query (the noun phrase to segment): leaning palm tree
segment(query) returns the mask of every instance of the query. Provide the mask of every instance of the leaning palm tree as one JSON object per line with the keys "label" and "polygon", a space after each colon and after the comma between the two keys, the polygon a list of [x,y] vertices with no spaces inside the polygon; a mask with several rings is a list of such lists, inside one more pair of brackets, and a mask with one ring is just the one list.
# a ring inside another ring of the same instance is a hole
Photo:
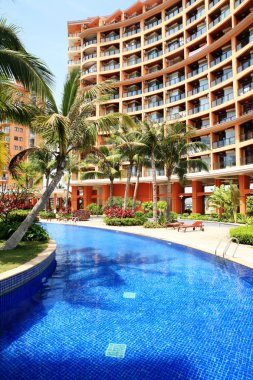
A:
{"label": "leaning palm tree", "polygon": [[146,120],[141,124],[142,134],[142,142],[144,143],[143,152],[145,156],[150,158],[151,163],[152,175],[153,202],[153,219],[157,221],[157,190],[156,167],[156,163],[158,154],[160,149],[160,145],[162,137],[162,130],[160,125],[151,121],[152,120]]}
{"label": "leaning palm tree", "polygon": [[[111,90],[112,84],[106,82],[94,86],[84,92],[79,91],[79,81],[80,75],[78,70],[72,70],[68,77],[64,87],[61,109],[59,111],[54,101],[44,115],[37,116],[32,123],[33,130],[40,135],[45,143],[57,147],[54,152],[56,167],[54,175],[48,187],[34,207],[31,212],[1,249],[9,250],[15,248],[20,241],[39,213],[45,206],[48,201],[51,194],[63,176],[67,161],[67,157],[73,151],[82,151],[84,155],[87,155],[96,142],[97,134],[98,130],[109,132],[113,126],[118,125],[120,119],[131,124],[131,120],[127,115],[119,114],[109,114],[95,120],[90,119],[98,103],[104,98],[103,95]],[[9,168],[11,172],[15,172],[15,168],[16,162],[29,153],[29,148],[12,159]],[[37,148],[32,148],[34,152]]]}
{"label": "leaning palm tree", "polygon": [[8,25],[6,19],[0,18],[0,82],[7,79],[13,82],[21,84],[25,90],[36,95],[41,99],[49,98],[52,102],[53,100],[49,86],[52,83],[52,75],[44,63],[43,63],[36,57],[28,53],[18,36],[19,28],[14,25]]}
{"label": "leaning palm tree", "polygon": [[184,123],[178,122],[171,124],[164,122],[160,127],[162,135],[159,152],[159,158],[161,162],[165,167],[165,172],[167,179],[167,210],[166,215],[169,220],[171,209],[171,178],[173,174],[177,175],[181,183],[184,183],[185,177],[189,169],[197,170],[199,171],[204,170],[208,171],[208,165],[200,158],[187,158],[191,154],[203,151],[203,150],[207,149],[207,145],[199,141],[190,141],[196,134],[195,129],[188,127],[187,129]]}
{"label": "leaning palm tree", "polygon": [[109,188],[109,207],[113,207],[113,192],[114,180],[121,177],[120,162],[121,164],[121,155],[112,150],[105,146],[101,146],[98,150],[94,150],[92,154],[88,156],[85,164],[89,166],[94,164],[97,168],[97,170],[93,170],[87,171],[82,175],[81,179],[105,178],[109,178],[110,183]]}
{"label": "leaning palm tree", "polygon": [[132,172],[135,161],[135,157],[139,149],[145,145],[141,141],[142,135],[136,124],[133,128],[128,128],[128,126],[124,126],[112,136],[117,150],[121,156],[122,161],[128,161],[127,170],[127,175],[125,188],[124,199],[123,209],[126,210],[127,206],[128,195]]}

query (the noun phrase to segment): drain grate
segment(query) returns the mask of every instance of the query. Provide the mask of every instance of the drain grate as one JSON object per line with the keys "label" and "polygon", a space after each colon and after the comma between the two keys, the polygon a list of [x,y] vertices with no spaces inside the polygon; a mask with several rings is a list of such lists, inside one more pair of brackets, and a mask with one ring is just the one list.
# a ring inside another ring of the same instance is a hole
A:
{"label": "drain grate", "polygon": [[123,295],[124,298],[133,299],[137,298],[136,297],[136,293],[130,292],[124,292]]}
{"label": "drain grate", "polygon": [[126,351],[127,345],[123,344],[119,344],[109,343],[109,344],[106,350],[105,355],[105,356],[117,358],[123,358],[125,357],[125,353]]}

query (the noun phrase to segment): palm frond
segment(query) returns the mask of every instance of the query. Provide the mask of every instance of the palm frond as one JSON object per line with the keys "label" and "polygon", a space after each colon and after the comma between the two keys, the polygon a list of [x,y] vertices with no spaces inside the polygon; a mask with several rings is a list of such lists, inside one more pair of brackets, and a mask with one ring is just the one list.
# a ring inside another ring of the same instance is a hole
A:
{"label": "palm frond", "polygon": [[63,96],[62,100],[61,111],[64,116],[67,116],[71,110],[72,107],[76,99],[76,96],[79,88],[80,70],[78,69],[73,69],[69,74],[66,80],[64,87]]}

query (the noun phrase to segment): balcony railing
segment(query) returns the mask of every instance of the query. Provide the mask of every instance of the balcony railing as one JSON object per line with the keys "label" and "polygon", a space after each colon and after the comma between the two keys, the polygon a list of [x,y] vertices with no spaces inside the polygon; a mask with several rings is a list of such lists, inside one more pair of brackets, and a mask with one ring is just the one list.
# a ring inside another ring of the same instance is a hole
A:
{"label": "balcony railing", "polygon": [[156,26],[160,24],[161,24],[162,20],[160,19],[158,20],[156,20],[150,23],[145,25],[144,29],[147,30]]}
{"label": "balcony railing", "polygon": [[188,78],[192,77],[199,74],[208,69],[208,64],[205,64],[201,66],[188,73]]}
{"label": "balcony railing", "polygon": [[190,0],[186,3],[186,7],[188,7],[193,4],[196,0]]}
{"label": "balcony railing", "polygon": [[134,73],[132,73],[127,75],[126,78],[127,79],[133,79],[141,76],[142,75],[138,72]]}
{"label": "balcony railing", "polygon": [[185,80],[185,76],[183,75],[181,76],[179,76],[168,80],[168,83],[167,81],[166,86],[171,86],[180,82],[184,80]]}
{"label": "balcony railing", "polygon": [[110,65],[104,66],[102,67],[102,71],[115,70],[120,68],[120,64],[116,64],[114,65]]}
{"label": "balcony railing", "polygon": [[212,105],[213,107],[218,106],[224,103],[225,102],[232,100],[234,98],[234,94],[232,92],[230,93],[225,95],[216,99],[217,100],[212,101]]}
{"label": "balcony railing", "polygon": [[238,67],[237,71],[238,73],[244,70],[253,65],[253,58],[251,58],[244,62],[239,66]]}
{"label": "balcony railing", "polygon": [[167,50],[165,51],[170,52],[184,45],[184,41],[179,41],[175,42],[170,45],[168,45]]}
{"label": "balcony railing", "polygon": [[181,100],[185,98],[185,94],[183,93],[179,94],[170,96],[167,98],[167,102],[170,103],[175,102]]}
{"label": "balcony railing", "polygon": [[248,131],[244,133],[241,133],[240,138],[241,141],[245,141],[253,139],[253,131]]}
{"label": "balcony railing", "polygon": [[230,116],[220,117],[219,119],[216,123],[216,125],[222,124],[233,120],[237,117],[236,116],[235,114]]}
{"label": "balcony railing", "polygon": [[163,117],[159,117],[153,118],[151,116],[150,120],[155,123],[160,123],[164,121],[164,118]]}
{"label": "balcony railing", "polygon": [[248,106],[248,107],[244,109],[241,113],[241,116],[246,115],[253,112],[253,106]]}
{"label": "balcony railing", "polygon": [[218,57],[214,59],[211,63],[211,67],[212,67],[223,61],[228,58],[232,55],[232,51],[230,50],[227,51],[223,53]]}
{"label": "balcony railing", "polygon": [[82,62],[86,61],[90,59],[95,58],[97,57],[97,53],[92,53],[94,54],[91,54],[83,56]]}
{"label": "balcony railing", "polygon": [[198,30],[198,31],[187,38],[187,42],[192,41],[194,39],[195,39],[200,36],[206,32],[206,27],[204,27]]}
{"label": "balcony railing", "polygon": [[205,14],[205,9],[202,9],[202,10],[198,12],[187,20],[187,25],[188,25],[199,18],[203,15]]}
{"label": "balcony railing", "polygon": [[220,14],[221,15],[217,17],[210,23],[209,24],[209,29],[215,26],[216,25],[230,14],[230,9],[228,9],[226,10]]}
{"label": "balcony railing", "polygon": [[167,30],[166,35],[167,36],[169,36],[175,33],[183,28],[183,24],[180,24],[176,26]]}
{"label": "balcony railing", "polygon": [[150,108],[161,106],[163,105],[163,100],[159,100],[157,101],[151,102],[145,105],[145,109]]}
{"label": "balcony railing", "polygon": [[190,57],[196,54],[206,48],[207,44],[204,45],[199,47],[198,48],[191,51],[189,51],[189,57]]}
{"label": "balcony railing", "polygon": [[142,90],[140,89],[137,90],[129,91],[123,93],[123,96],[126,97],[134,96],[142,94]]}
{"label": "balcony railing", "polygon": [[224,169],[228,167],[236,166],[236,157],[234,156],[223,160],[223,161],[215,163],[214,164],[214,169]]}
{"label": "balcony railing", "polygon": [[211,82],[211,86],[215,86],[216,85],[223,82],[224,81],[230,78],[232,78],[232,70],[228,72],[227,72],[221,76],[217,78]]}
{"label": "balcony railing", "polygon": [[230,137],[230,138],[219,140],[221,141],[217,141],[213,143],[213,147],[214,149],[223,147],[229,145],[235,144],[235,137]]}
{"label": "balcony railing", "polygon": [[139,28],[135,29],[134,29],[123,33],[123,37],[125,37],[140,33],[141,31],[141,29]]}
{"label": "balcony railing", "polygon": [[191,96],[199,93],[200,92],[207,90],[209,88],[208,83],[205,84],[200,86],[188,92],[188,96]]}
{"label": "balcony railing", "polygon": [[171,11],[166,14],[165,19],[166,21],[172,18],[178,14],[182,12],[182,7],[178,8],[177,8]]}
{"label": "balcony railing", "polygon": [[250,37],[245,38],[238,43],[236,47],[236,49],[237,51],[241,49],[247,45],[251,42],[253,41],[253,35],[248,36]]}
{"label": "balcony railing", "polygon": [[79,37],[80,35],[80,33],[71,33],[69,34],[68,35],[69,38]]}
{"label": "balcony railing", "polygon": [[130,60],[126,62],[124,62],[124,67],[127,66],[129,66],[137,64],[141,62],[141,58],[137,58],[139,59]]}
{"label": "balcony railing", "polygon": [[81,46],[72,46],[67,49],[70,51],[79,51],[81,48]]}
{"label": "balcony railing", "polygon": [[157,51],[157,52],[150,54],[144,57],[144,59],[145,61],[153,59],[158,57],[162,55],[163,53],[163,51]]}
{"label": "balcony railing", "polygon": [[144,44],[147,45],[148,45],[160,40],[162,37],[162,35],[158,35],[154,37],[146,40]]}
{"label": "balcony railing", "polygon": [[97,40],[95,39],[91,40],[90,40],[83,43],[83,47],[89,46],[89,45],[93,44],[97,44]]}
{"label": "balcony railing", "polygon": [[253,82],[248,82],[250,83],[246,83],[241,86],[238,91],[238,94],[239,96],[244,94],[248,92],[253,90]]}
{"label": "balcony railing", "polygon": [[70,65],[79,65],[81,62],[81,60],[69,60],[68,63]]}
{"label": "balcony railing", "polygon": [[246,165],[253,164],[253,155],[247,155],[243,157],[242,157],[241,161],[241,165]]}
{"label": "balcony railing", "polygon": [[210,108],[209,104],[203,104],[205,105],[200,105],[189,110],[189,115],[201,112],[209,109]]}
{"label": "balcony railing", "polygon": [[163,83],[160,83],[158,84],[146,87],[144,90],[144,92],[149,92],[158,90],[163,88]]}
{"label": "balcony railing", "polygon": [[112,94],[108,97],[108,101],[109,100],[119,99],[119,93],[114,93],[116,94]]}
{"label": "balcony railing", "polygon": [[97,67],[90,67],[90,68],[82,72],[83,75],[86,75],[92,73],[96,73],[97,71]]}
{"label": "balcony railing", "polygon": [[118,35],[113,35],[111,36],[106,37],[102,38],[101,37],[101,42],[108,42],[116,40],[120,38],[120,36]]}
{"label": "balcony railing", "polygon": [[245,1],[246,0],[236,0],[235,3],[235,9],[237,7]]}
{"label": "balcony railing", "polygon": [[120,50],[118,49],[114,49],[116,50],[103,51],[101,52],[101,56],[108,56],[115,55],[120,53]]}
{"label": "balcony railing", "polygon": [[210,9],[218,3],[221,1],[219,0],[214,0],[210,2],[209,5],[209,9]]}
{"label": "balcony railing", "polygon": [[168,116],[170,120],[175,120],[186,117],[186,111],[181,111],[174,113],[170,113]]}
{"label": "balcony railing", "polygon": [[141,47],[141,45],[139,42],[138,44],[130,45],[124,48],[124,51],[129,51],[137,49]]}
{"label": "balcony railing", "polygon": [[127,112],[134,112],[141,111],[142,110],[142,106],[140,105],[137,106],[127,107]]}

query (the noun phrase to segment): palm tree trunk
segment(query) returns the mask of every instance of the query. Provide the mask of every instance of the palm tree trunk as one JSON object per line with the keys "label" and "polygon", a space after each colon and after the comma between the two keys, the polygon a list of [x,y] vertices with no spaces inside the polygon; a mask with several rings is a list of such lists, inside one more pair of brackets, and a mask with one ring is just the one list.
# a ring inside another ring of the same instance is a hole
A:
{"label": "palm tree trunk", "polygon": [[133,199],[132,210],[135,211],[136,205],[136,201],[138,189],[140,176],[141,172],[141,166],[140,164],[138,165],[137,166],[136,181],[134,191]]}
{"label": "palm tree trunk", "polygon": [[[46,178],[46,190],[48,188],[49,184],[49,175],[47,175]],[[50,210],[49,204],[49,200],[48,202],[46,202],[45,209],[46,213],[49,209]]]}
{"label": "palm tree trunk", "polygon": [[68,178],[67,185],[66,200],[65,210],[67,211],[68,209],[68,203],[69,197],[70,187],[71,173],[69,173]]}
{"label": "palm tree trunk", "polygon": [[124,201],[123,209],[126,210],[127,206],[127,202],[129,189],[130,181],[131,180],[132,168],[133,165],[134,164],[130,163],[127,170],[127,179],[125,188]]}
{"label": "palm tree trunk", "polygon": [[39,201],[36,203],[31,212],[21,224],[11,237],[9,238],[1,249],[2,250],[10,250],[16,248],[16,247],[19,243],[25,234],[36,218],[38,214],[45,206],[51,194],[54,190],[57,185],[60,181],[64,173],[64,172],[63,168],[61,168],[57,170],[56,174],[48,187],[43,194]]}
{"label": "palm tree trunk", "polygon": [[171,187],[171,175],[172,173],[168,170],[166,170],[167,182],[167,203],[166,216],[167,220],[169,220],[171,211],[172,210],[172,206],[171,195],[172,194]]}
{"label": "palm tree trunk", "polygon": [[157,187],[156,174],[156,170],[155,161],[154,152],[152,152],[151,157],[151,161],[152,175],[152,179],[153,197],[153,218],[156,222],[157,218]]}
{"label": "palm tree trunk", "polygon": [[109,198],[109,206],[110,208],[113,207],[113,183],[114,179],[110,178],[110,186],[109,191],[110,189]]}

